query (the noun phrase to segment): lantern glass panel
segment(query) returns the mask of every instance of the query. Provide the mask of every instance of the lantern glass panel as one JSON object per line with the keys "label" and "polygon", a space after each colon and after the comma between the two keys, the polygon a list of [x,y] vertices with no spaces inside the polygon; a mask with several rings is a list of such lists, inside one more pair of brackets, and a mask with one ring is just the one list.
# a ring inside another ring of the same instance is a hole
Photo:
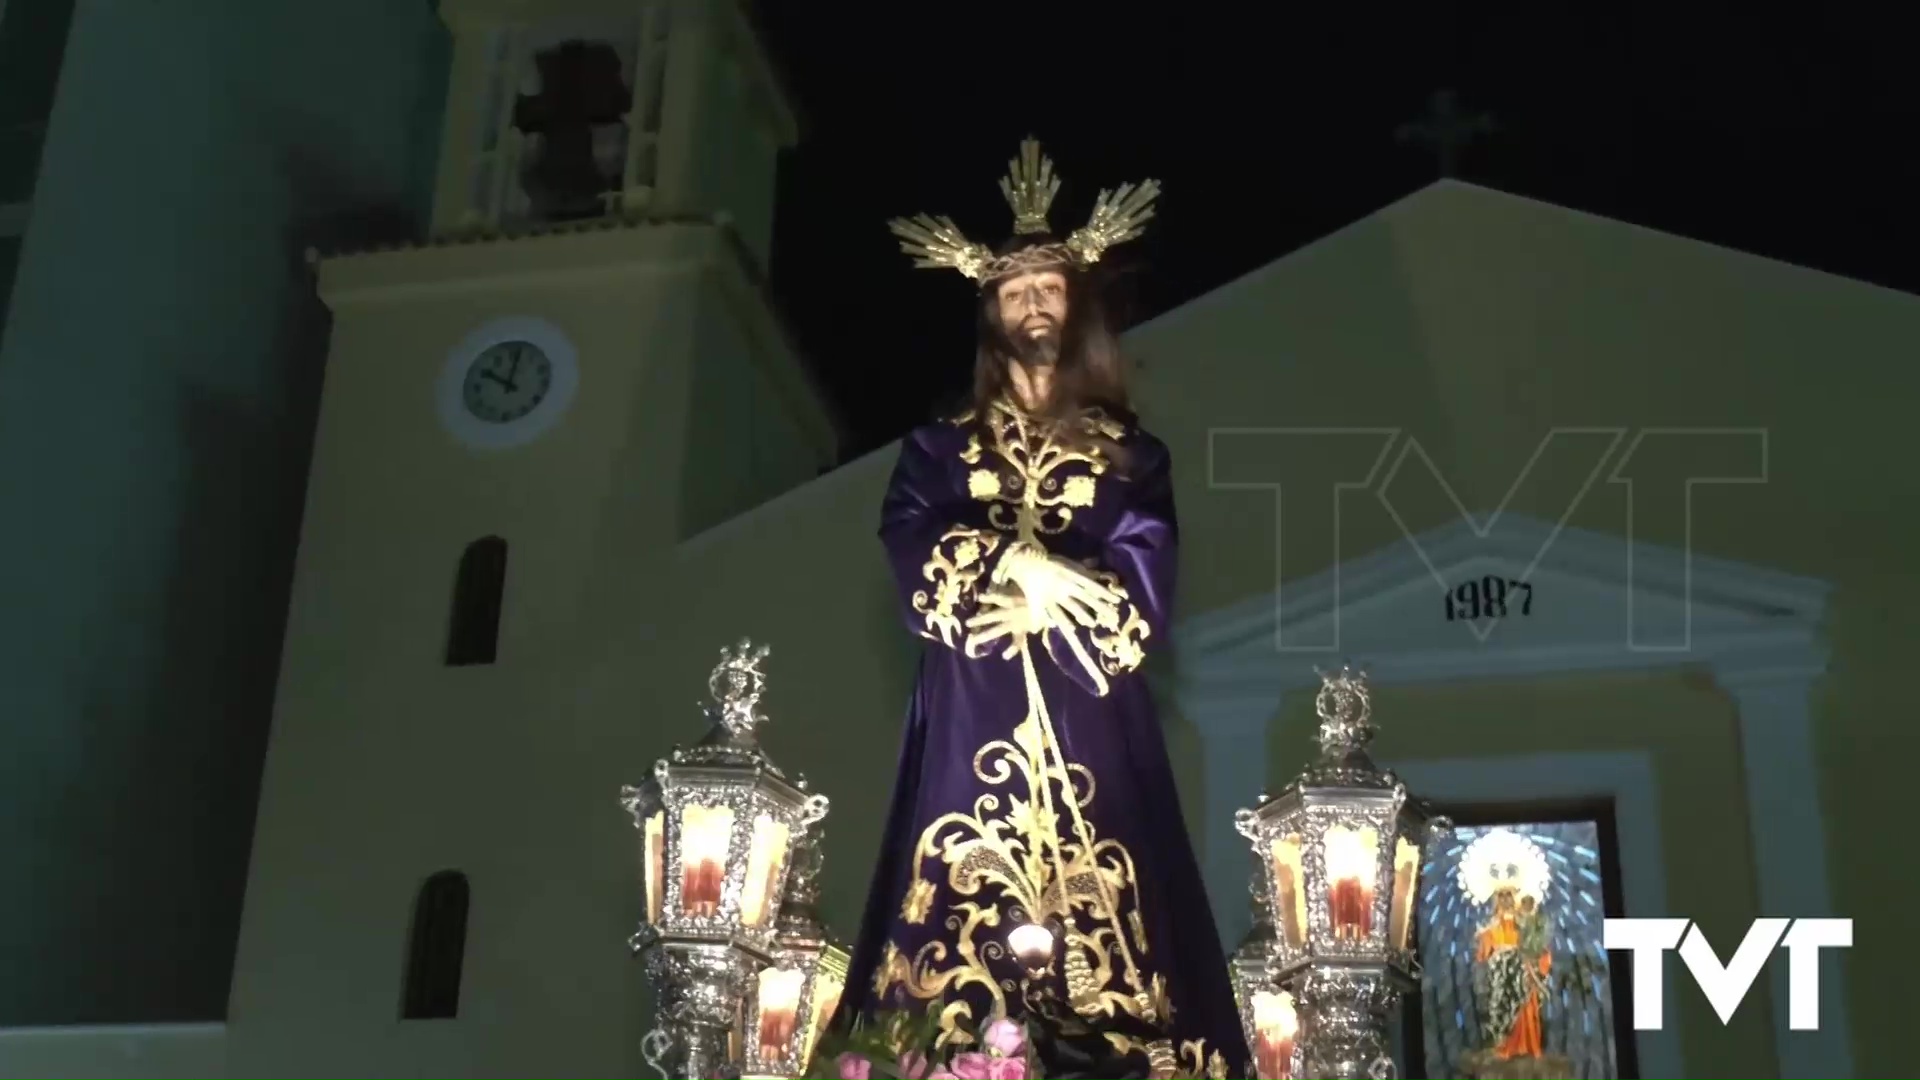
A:
{"label": "lantern glass panel", "polygon": [[1373,893],[1378,877],[1379,835],[1372,826],[1333,825],[1327,828],[1322,839],[1322,854],[1325,862],[1327,897],[1331,934],[1337,940],[1360,940],[1370,935],[1373,928]]}
{"label": "lantern glass panel", "polygon": [[649,924],[657,925],[660,921],[665,879],[664,874],[665,839],[664,812],[656,811],[647,818],[642,831],[643,855],[643,893],[646,904],[646,916]]}
{"label": "lantern glass panel", "polygon": [[1409,945],[1422,853],[1420,847],[1410,842],[1404,835],[1395,839],[1394,871],[1389,919],[1392,949],[1406,949]]}
{"label": "lantern glass panel", "polygon": [[1283,991],[1261,990],[1252,995],[1250,1003],[1252,1012],[1255,1044],[1252,1048],[1256,1073],[1260,1080],[1290,1080],[1292,1058],[1298,1027],[1298,1018],[1291,995]]}
{"label": "lantern glass panel", "polygon": [[774,906],[771,902],[779,876],[784,868],[788,845],[789,826],[764,813],[755,818],[746,872],[741,895],[741,918],[744,925],[753,928],[762,927],[774,915]]}
{"label": "lantern glass panel", "polygon": [[1307,924],[1305,882],[1302,861],[1303,839],[1298,833],[1284,835],[1272,842],[1270,854],[1275,892],[1275,908],[1284,942],[1294,948],[1304,947]]}
{"label": "lantern glass panel", "polygon": [[684,916],[709,919],[718,914],[726,874],[728,853],[735,814],[731,807],[690,803],[683,807],[679,840],[681,863],[681,906]]}
{"label": "lantern glass panel", "polygon": [[759,1061],[768,1063],[782,1061],[787,1057],[796,1028],[797,1017],[806,979],[805,971],[789,967],[771,967],[758,974],[757,1009],[754,1026]]}
{"label": "lantern glass panel", "polygon": [[802,1051],[801,1060],[803,1068],[810,1062],[820,1036],[836,1011],[845,987],[844,975],[832,970],[824,964],[816,971],[811,1020]]}

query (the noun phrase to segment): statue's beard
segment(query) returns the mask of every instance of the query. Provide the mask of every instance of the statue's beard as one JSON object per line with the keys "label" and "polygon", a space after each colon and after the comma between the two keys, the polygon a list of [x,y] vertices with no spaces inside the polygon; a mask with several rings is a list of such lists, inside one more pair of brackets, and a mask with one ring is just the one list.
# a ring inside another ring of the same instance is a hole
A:
{"label": "statue's beard", "polygon": [[1060,351],[1060,334],[1058,325],[1048,320],[1043,330],[1036,332],[1030,327],[1023,326],[1008,337],[1014,359],[1030,367],[1052,367],[1058,362]]}

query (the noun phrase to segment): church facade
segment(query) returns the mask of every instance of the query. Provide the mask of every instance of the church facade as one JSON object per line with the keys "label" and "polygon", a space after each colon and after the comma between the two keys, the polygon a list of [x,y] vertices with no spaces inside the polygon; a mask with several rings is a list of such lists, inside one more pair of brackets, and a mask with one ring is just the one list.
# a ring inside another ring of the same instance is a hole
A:
{"label": "church facade", "polygon": [[[823,903],[842,936],[852,935],[878,838],[918,644],[901,635],[874,529],[892,446],[814,479],[831,454],[830,424],[761,293],[776,152],[792,128],[745,24],[686,5],[651,6],[686,22],[526,20],[506,1],[446,2],[457,50],[432,245],[323,257],[320,288],[336,319],[229,1014],[223,1025],[0,1033],[3,1071],[47,1075],[635,1075],[648,995],[624,944],[639,915],[637,840],[615,794],[703,727],[695,703],[717,648],[746,634],[771,644],[768,752],[831,797]],[[1309,749],[1314,667],[1351,658],[1375,673],[1380,761],[1474,830],[1514,829],[1585,861],[1558,880],[1570,923],[1617,915],[1693,918],[1725,956],[1757,916],[1855,918],[1855,945],[1825,965],[1819,1032],[1786,1030],[1783,956],[1727,1024],[1668,959],[1666,1031],[1630,1031],[1599,984],[1591,993],[1612,1041],[1577,1049],[1625,1075],[1884,1075],[1898,1071],[1898,842],[1884,762],[1915,744],[1895,715],[1914,630],[1893,615],[1920,601],[1901,468],[1920,311],[1915,298],[1463,184],[1442,182],[1128,333],[1146,420],[1173,450],[1184,549],[1178,626],[1154,663],[1183,802],[1228,944],[1242,931],[1250,856],[1230,814],[1295,773]],[[529,147],[497,107],[520,95],[510,65],[579,37],[614,42],[633,116],[660,115],[616,142],[548,127],[544,153],[584,135],[578,169],[550,169],[549,207],[597,201],[610,212],[547,222],[501,179]],[[1429,1001],[1406,1055],[1446,1056],[1453,1005]],[[1457,900],[1435,894],[1422,909],[1436,935]]]}

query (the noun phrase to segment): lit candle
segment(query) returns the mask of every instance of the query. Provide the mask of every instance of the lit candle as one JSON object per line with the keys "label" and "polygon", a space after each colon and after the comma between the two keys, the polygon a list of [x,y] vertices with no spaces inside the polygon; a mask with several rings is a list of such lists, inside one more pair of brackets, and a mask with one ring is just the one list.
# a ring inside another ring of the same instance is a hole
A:
{"label": "lit candle", "polygon": [[1252,995],[1252,1009],[1256,1035],[1255,1058],[1256,1073],[1260,1080],[1290,1080],[1292,1059],[1298,1025],[1297,1016],[1290,994],[1262,991]]}
{"label": "lit candle", "polygon": [[718,913],[724,879],[724,862],[732,829],[734,813],[732,808],[690,804],[684,808],[681,835],[682,888],[681,899],[683,911],[692,917],[712,917]]}
{"label": "lit candle", "polygon": [[798,970],[771,968],[762,971],[758,978],[758,1011],[757,1038],[759,1058],[764,1066],[782,1061],[787,1056],[796,1027],[798,1009],[804,982],[804,973]]}
{"label": "lit candle", "polygon": [[1372,926],[1372,906],[1377,834],[1372,828],[1352,829],[1336,826],[1326,832],[1323,843],[1327,878],[1330,921],[1334,937],[1340,939],[1359,939],[1370,934]]}
{"label": "lit candle", "polygon": [[741,921],[750,927],[760,927],[773,913],[772,895],[774,884],[783,868],[788,844],[789,830],[785,824],[776,821],[764,813],[754,820],[746,875],[740,899]]}

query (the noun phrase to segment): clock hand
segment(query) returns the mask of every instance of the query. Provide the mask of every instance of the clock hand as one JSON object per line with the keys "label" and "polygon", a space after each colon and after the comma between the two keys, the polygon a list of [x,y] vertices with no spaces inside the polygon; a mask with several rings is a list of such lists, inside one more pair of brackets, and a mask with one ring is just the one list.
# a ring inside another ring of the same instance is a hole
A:
{"label": "clock hand", "polygon": [[510,365],[505,384],[509,390],[517,389],[516,377],[518,368],[524,354],[524,348],[516,347],[512,355]]}

